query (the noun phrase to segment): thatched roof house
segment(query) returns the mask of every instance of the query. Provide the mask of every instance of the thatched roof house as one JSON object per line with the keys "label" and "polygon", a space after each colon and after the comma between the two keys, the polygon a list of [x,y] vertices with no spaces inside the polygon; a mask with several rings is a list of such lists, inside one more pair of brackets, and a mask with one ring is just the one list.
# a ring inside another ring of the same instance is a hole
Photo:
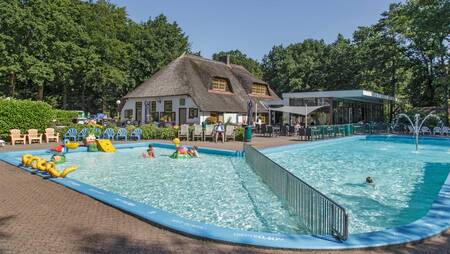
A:
{"label": "thatched roof house", "polygon": [[188,54],[183,54],[125,96],[126,101],[122,110],[122,118],[148,122],[155,121],[169,121],[177,124],[190,123],[199,123],[211,116],[223,121],[242,122],[246,120],[247,103],[250,98],[258,104],[258,111],[265,120],[264,114],[268,112],[264,105],[258,101],[280,99],[264,81],[255,77],[242,66],[225,62],[215,61]]}

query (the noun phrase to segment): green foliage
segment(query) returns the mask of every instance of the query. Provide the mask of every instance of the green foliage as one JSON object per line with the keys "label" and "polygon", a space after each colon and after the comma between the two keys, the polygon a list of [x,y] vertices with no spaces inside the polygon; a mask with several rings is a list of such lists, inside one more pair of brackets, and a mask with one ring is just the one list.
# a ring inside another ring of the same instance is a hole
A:
{"label": "green foliage", "polygon": [[235,128],[235,135],[236,141],[243,141],[244,137],[244,133],[245,129],[242,127],[237,127],[239,128]]}
{"label": "green foliage", "polygon": [[29,129],[37,129],[41,131],[50,126],[54,115],[52,108],[47,103],[24,100],[6,99],[0,97],[0,135],[3,139],[7,137],[10,129],[20,129],[24,134]]}
{"label": "green foliage", "polygon": [[70,0],[46,1],[19,1],[7,0],[0,3],[0,87],[5,89],[4,95],[20,98],[35,98],[49,102],[53,105],[65,109],[79,109],[94,113],[102,111],[111,115],[117,108],[115,101],[123,96],[168,63],[189,49],[188,38],[176,23],[169,23],[164,14],[140,24],[128,19],[125,8],[120,8],[106,0],[92,1]]}
{"label": "green foliage", "polygon": [[216,124],[218,121],[217,117],[211,116],[209,118],[208,116],[205,120],[206,124],[210,125],[212,124]]}
{"label": "green foliage", "polygon": [[54,125],[59,125],[64,126],[73,124],[73,119],[76,119],[78,115],[79,114],[75,111],[71,111],[54,109]]}
{"label": "green foliage", "polygon": [[260,64],[255,60],[249,57],[245,54],[238,50],[232,50],[228,51],[223,51],[213,54],[212,58],[217,61],[221,61],[222,59],[228,55],[230,59],[231,64],[234,64],[241,65],[247,69],[252,74],[257,77],[262,78],[262,72]]}
{"label": "green foliage", "polygon": [[160,138],[161,134],[161,130],[156,125],[152,124],[145,124],[147,125],[143,125],[140,127],[142,130],[142,138],[145,139],[156,139]]}

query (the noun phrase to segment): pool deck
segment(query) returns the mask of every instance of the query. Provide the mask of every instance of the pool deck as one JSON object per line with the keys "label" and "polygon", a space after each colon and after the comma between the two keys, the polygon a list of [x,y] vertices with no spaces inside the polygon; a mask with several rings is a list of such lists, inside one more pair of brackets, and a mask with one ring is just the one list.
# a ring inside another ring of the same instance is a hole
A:
{"label": "pool deck", "polygon": [[[0,161],[0,253],[155,253],[363,253],[450,253],[450,231],[426,240],[420,243],[366,250],[338,251],[284,251],[231,245],[194,239],[153,226],[134,217],[102,203],[57,184],[42,179]],[[252,143],[257,147],[269,147],[299,143],[290,137],[268,138],[256,137]],[[208,142],[184,142],[189,145],[196,145],[215,148],[241,150],[242,142],[213,143]],[[0,152],[9,151],[52,148],[54,144],[19,145],[0,148]]]}

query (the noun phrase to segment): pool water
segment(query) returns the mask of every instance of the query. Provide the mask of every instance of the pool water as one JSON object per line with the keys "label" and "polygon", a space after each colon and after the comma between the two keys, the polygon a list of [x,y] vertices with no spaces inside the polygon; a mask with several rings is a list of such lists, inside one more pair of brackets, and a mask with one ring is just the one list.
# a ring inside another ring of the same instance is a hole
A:
{"label": "pool water", "polygon": [[[300,145],[282,149],[269,149],[264,152],[269,157],[347,209],[349,216],[349,233],[369,232],[407,224],[424,216],[427,212],[448,175],[450,168],[450,150],[449,141],[435,142],[431,144],[421,144],[418,152],[415,151],[415,146],[411,139],[399,139],[354,138],[304,145]],[[371,176],[374,180],[374,185],[369,185],[365,183],[366,176]]]}
{"label": "pool water", "polygon": [[66,163],[58,167],[61,168],[74,164],[78,165],[78,169],[69,175],[69,177],[94,186],[178,215],[182,217],[201,222],[231,228],[262,232],[303,233],[307,232],[299,224],[296,219],[268,188],[253,172],[241,157],[231,157],[205,154],[201,154],[201,158],[173,160],[168,156],[173,153],[173,149],[155,148],[156,159],[142,159],[146,147],[127,149],[118,149],[116,153],[94,153],[78,152],[66,154]]}

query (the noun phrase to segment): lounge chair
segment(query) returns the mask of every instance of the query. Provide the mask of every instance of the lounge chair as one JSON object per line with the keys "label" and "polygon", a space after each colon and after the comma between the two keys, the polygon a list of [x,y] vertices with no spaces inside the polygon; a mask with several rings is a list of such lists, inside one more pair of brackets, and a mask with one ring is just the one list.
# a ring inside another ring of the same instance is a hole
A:
{"label": "lounge chair", "polygon": [[441,134],[444,135],[449,135],[450,133],[450,128],[445,126],[441,128]]}
{"label": "lounge chair", "polygon": [[115,135],[114,129],[110,128],[108,128],[104,131],[103,136],[104,137],[102,138],[107,139],[113,140]]}
{"label": "lounge chair", "polygon": [[133,130],[130,136],[130,140],[134,140],[133,139],[140,141],[141,140],[142,130],[139,128],[137,128]]}
{"label": "lounge chair", "polygon": [[3,140],[0,140],[0,147],[4,147],[6,144],[7,143]]}
{"label": "lounge chair", "polygon": [[77,137],[77,130],[75,128],[71,128],[64,134],[64,138],[66,141],[66,139],[70,141],[71,140],[76,141]]}
{"label": "lounge chair", "polygon": [[431,135],[431,131],[427,126],[423,126],[420,130],[420,132],[424,135],[428,134]]}
{"label": "lounge chair", "polygon": [[77,140],[81,141],[85,139],[85,138],[88,134],[88,130],[89,132],[88,128],[84,128],[78,133],[77,138]]}
{"label": "lounge chair", "polygon": [[194,142],[196,138],[200,138],[201,141],[203,138],[203,129],[201,125],[196,124],[195,126],[194,124],[193,136],[192,134],[192,139]]}
{"label": "lounge chair", "polygon": [[11,144],[14,145],[17,141],[21,141],[24,144],[26,144],[26,135],[22,135],[20,130],[18,129],[11,129],[10,132],[10,136]]}
{"label": "lounge chair", "polygon": [[125,140],[126,142],[127,140],[127,130],[124,128],[120,128],[117,133],[116,138],[116,140],[120,140],[121,138]]}
{"label": "lounge chair", "polygon": [[185,140],[189,140],[189,125],[185,124],[182,124],[180,127],[180,129],[178,133],[178,138],[180,139],[184,137],[187,139]]}
{"label": "lounge chair", "polygon": [[265,136],[267,132],[267,125],[263,124],[261,125],[260,134],[263,136]]}
{"label": "lounge chair", "polygon": [[235,127],[230,125],[227,125],[225,131],[225,136],[224,138],[226,142],[229,139],[233,139],[231,140],[235,141],[235,133],[234,131]]}
{"label": "lounge chair", "polygon": [[56,133],[54,129],[52,128],[47,128],[46,127],[44,135],[45,134],[46,143],[48,143],[52,140],[55,140],[58,144],[59,140],[59,133]]}
{"label": "lounge chair", "polygon": [[214,126],[212,125],[207,125],[205,129],[204,134],[203,141],[204,141],[208,138],[212,138],[210,139],[214,140]]}
{"label": "lounge chair", "polygon": [[42,137],[43,135],[38,133],[38,130],[36,129],[30,129],[26,132],[28,132],[27,135],[28,140],[29,144],[33,144],[31,143],[35,140],[37,140],[41,145],[42,141]]}
{"label": "lounge chair", "polygon": [[435,128],[434,126],[432,133],[433,131],[433,135],[442,135],[442,129],[441,128],[436,126]]}

